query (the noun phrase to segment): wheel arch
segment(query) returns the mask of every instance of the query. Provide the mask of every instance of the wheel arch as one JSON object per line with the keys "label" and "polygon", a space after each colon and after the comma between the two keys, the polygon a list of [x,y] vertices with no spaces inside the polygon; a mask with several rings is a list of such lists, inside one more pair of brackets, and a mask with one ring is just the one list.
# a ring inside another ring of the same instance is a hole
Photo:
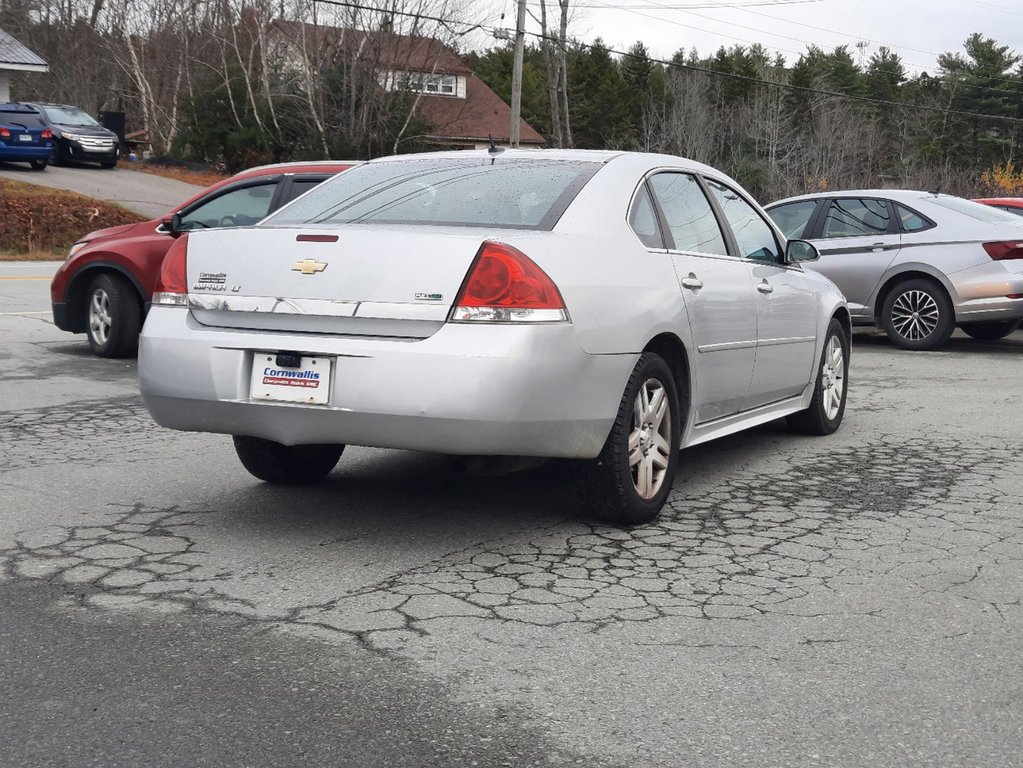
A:
{"label": "wheel arch", "polygon": [[648,342],[643,351],[657,354],[666,362],[672,371],[681,406],[680,422],[684,435],[691,407],[692,385],[690,359],[685,345],[679,337],[672,333],[665,332],[656,336]]}
{"label": "wheel arch", "polygon": [[882,319],[881,315],[885,301],[890,293],[899,283],[914,279],[926,279],[936,284],[942,289],[954,308],[956,304],[956,295],[945,277],[939,273],[934,272],[922,267],[914,267],[886,277],[878,290],[874,301],[873,316],[874,322],[877,327],[881,327]]}
{"label": "wheel arch", "polygon": [[851,314],[846,306],[840,306],[832,313],[832,318],[839,320],[842,326],[848,340],[851,342],[852,334],[852,325]]}
{"label": "wheel arch", "polygon": [[119,264],[105,261],[95,261],[77,272],[71,279],[66,290],[66,301],[68,308],[68,315],[72,333],[80,333],[86,330],[85,317],[85,307],[87,299],[88,287],[92,280],[102,274],[108,274],[124,279],[132,286],[139,304],[141,316],[144,316],[147,302],[142,286],[136,276]]}

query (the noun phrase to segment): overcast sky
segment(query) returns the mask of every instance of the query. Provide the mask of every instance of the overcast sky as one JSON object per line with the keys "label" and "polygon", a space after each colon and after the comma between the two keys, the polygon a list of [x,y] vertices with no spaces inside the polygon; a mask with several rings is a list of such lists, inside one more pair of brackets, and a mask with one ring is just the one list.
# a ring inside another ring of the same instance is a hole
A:
{"label": "overcast sky", "polygon": [[[588,43],[600,36],[613,49],[625,50],[641,39],[654,57],[668,59],[678,49],[696,47],[700,54],[713,54],[719,47],[758,42],[773,52],[780,52],[791,65],[811,42],[827,50],[846,43],[858,57],[857,43],[863,41],[863,62],[883,44],[901,56],[909,74],[934,70],[936,53],[962,50],[962,43],[971,32],[979,32],[1023,54],[1023,2],[1019,0],[570,0],[575,12],[569,35]],[[514,28],[515,0],[506,0],[497,7],[505,6],[505,27]],[[530,20],[526,30],[537,31],[539,26]],[[535,11],[539,4],[530,0],[529,8]]]}

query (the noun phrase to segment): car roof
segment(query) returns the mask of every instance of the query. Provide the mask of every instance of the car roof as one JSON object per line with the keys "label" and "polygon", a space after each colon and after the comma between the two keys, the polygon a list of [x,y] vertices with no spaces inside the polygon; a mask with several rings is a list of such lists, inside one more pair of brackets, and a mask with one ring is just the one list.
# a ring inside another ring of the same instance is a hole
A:
{"label": "car roof", "polygon": [[364,161],[295,161],[258,166],[244,170],[224,181],[235,181],[243,179],[260,177],[269,175],[324,172],[331,173],[336,173],[362,163]]}
{"label": "car roof", "polygon": [[15,102],[0,102],[0,111],[16,113],[25,113],[38,114],[38,110],[33,104],[21,102]]}
{"label": "car roof", "polygon": [[842,197],[877,198],[883,198],[908,203],[917,200],[928,198],[946,197],[950,198],[958,196],[929,191],[915,190],[887,189],[874,189],[830,190],[820,192],[808,193],[781,199],[768,203],[764,208],[772,208],[782,204],[808,200],[830,199]]}

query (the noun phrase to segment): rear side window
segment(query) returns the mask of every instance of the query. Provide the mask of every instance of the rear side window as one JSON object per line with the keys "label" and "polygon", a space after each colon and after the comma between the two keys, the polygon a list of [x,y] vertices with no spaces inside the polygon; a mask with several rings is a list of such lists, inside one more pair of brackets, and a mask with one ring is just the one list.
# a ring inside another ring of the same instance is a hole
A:
{"label": "rear side window", "polygon": [[885,200],[851,198],[832,200],[828,208],[821,237],[843,237],[877,235],[889,233],[890,213]]}
{"label": "rear side window", "polygon": [[663,211],[673,241],[673,249],[681,251],[726,255],[728,254],[720,228],[711,205],[694,176],[683,173],[660,173],[651,177],[649,183]]}
{"label": "rear side window", "polygon": [[265,224],[365,223],[410,225],[489,226],[523,229],[548,230],[553,227],[580,189],[600,167],[601,163],[516,158],[503,161],[498,157],[496,161],[475,159],[431,159],[401,160],[364,164],[341,174],[272,216]]}
{"label": "rear side window", "polygon": [[900,226],[903,231],[911,233],[925,230],[935,226],[934,224],[912,210],[896,203],[895,206]]}
{"label": "rear side window", "polygon": [[646,248],[656,248],[663,249],[665,245],[651,200],[645,184],[637,192],[629,218],[630,225]]}
{"label": "rear side window", "polygon": [[787,238],[801,238],[806,236],[806,230],[810,220],[817,206],[817,202],[813,200],[805,200],[782,205],[769,209],[768,214]]}

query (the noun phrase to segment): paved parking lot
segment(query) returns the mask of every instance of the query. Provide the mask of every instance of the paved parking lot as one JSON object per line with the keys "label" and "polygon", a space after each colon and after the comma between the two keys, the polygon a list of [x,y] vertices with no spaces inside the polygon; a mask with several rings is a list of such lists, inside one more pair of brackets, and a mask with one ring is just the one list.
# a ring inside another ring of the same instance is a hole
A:
{"label": "paved parking lot", "polygon": [[56,265],[0,264],[0,743],[0,765],[663,766],[1017,766],[1023,750],[1023,331],[994,344],[957,336],[938,353],[898,353],[882,336],[859,334],[853,344],[849,409],[842,430],[827,438],[796,437],[777,424],[685,451],[675,490],[657,524],[628,530],[593,524],[575,507],[573,487],[557,464],[503,478],[458,477],[443,457],[351,448],[324,484],[295,490],[261,485],[242,470],[226,437],[169,432],[152,425],[136,394],[134,362],[92,358],[84,339],[57,332],[49,322],[47,278]]}

